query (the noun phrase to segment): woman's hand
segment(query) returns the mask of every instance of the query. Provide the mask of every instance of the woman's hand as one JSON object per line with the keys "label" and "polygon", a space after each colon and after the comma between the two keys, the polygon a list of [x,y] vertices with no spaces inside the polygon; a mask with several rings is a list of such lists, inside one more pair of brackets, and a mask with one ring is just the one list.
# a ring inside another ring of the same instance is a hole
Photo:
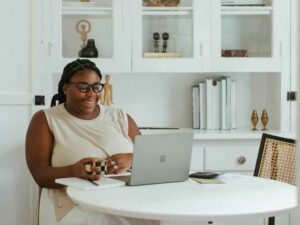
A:
{"label": "woman's hand", "polygon": [[[94,158],[90,157],[88,158],[84,158],[80,160],[76,163],[72,165],[72,176],[75,177],[81,178],[89,180],[99,180],[101,176],[94,173],[90,174],[87,173],[85,164],[88,163],[92,162],[93,163],[100,160],[98,158]],[[100,170],[100,168],[99,167],[91,166],[91,171],[94,172],[99,172]]]}
{"label": "woman's hand", "polygon": [[107,158],[107,173],[110,174],[116,174],[120,173],[125,172],[131,167],[132,163],[133,154],[131,153],[124,153],[122,154],[116,154],[111,156]]}

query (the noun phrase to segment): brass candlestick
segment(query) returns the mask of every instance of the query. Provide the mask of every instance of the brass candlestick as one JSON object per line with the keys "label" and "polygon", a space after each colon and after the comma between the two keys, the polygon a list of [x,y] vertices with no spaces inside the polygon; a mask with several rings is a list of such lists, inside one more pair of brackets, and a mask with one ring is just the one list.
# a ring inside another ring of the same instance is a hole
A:
{"label": "brass candlestick", "polygon": [[262,130],[264,131],[267,130],[266,126],[268,122],[268,115],[266,110],[263,110],[261,118],[261,123],[262,121],[263,126]]}
{"label": "brass candlestick", "polygon": [[256,126],[258,122],[258,117],[257,112],[258,111],[254,110],[252,112],[251,120],[253,127],[253,129],[251,130],[256,131],[257,130]]}

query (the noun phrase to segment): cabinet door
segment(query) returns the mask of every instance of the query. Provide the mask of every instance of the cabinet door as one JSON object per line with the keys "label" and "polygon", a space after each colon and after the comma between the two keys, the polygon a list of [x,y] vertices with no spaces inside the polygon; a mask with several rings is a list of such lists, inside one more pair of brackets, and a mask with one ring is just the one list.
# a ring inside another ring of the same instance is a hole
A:
{"label": "cabinet door", "polygon": [[204,169],[210,171],[223,171],[246,172],[253,173],[256,163],[259,146],[257,145],[244,145],[240,144],[232,145],[214,146],[207,146],[205,149],[205,165]]}
{"label": "cabinet door", "polygon": [[224,5],[221,0],[212,0],[212,71],[247,72],[272,72],[281,71],[281,56],[283,50],[288,50],[288,46],[282,46],[284,35],[280,35],[284,32],[280,17],[289,15],[287,10],[290,1],[270,0],[261,0],[262,5],[250,6]]}
{"label": "cabinet door", "polygon": [[[50,50],[54,72],[59,72],[69,62],[79,57],[79,53],[88,43],[88,39],[93,39],[99,56],[94,56],[90,59],[96,63],[102,72],[122,72],[130,70],[130,31],[125,32],[123,29],[128,27],[123,25],[128,19],[123,20],[123,0],[104,0],[106,1],[97,0],[89,2],[84,2],[65,0],[52,0],[52,33],[51,44],[53,49]],[[86,53],[82,57],[89,57]],[[124,54],[126,52],[126,58]]]}
{"label": "cabinet door", "polygon": [[210,69],[209,55],[210,43],[209,35],[210,23],[210,6],[211,4],[209,0],[181,0],[177,6],[156,6],[151,5],[149,0],[132,0],[132,46],[133,72],[198,72]]}

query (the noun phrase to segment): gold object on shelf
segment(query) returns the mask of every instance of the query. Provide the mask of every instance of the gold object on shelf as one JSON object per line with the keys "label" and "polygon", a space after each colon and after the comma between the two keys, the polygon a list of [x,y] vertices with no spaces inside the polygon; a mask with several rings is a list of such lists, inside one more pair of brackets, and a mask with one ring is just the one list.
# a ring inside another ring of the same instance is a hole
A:
{"label": "gold object on shelf", "polygon": [[147,6],[154,7],[166,7],[177,6],[180,2],[180,0],[145,0]]}
{"label": "gold object on shelf", "polygon": [[263,110],[261,118],[261,123],[262,121],[263,126],[262,130],[264,131],[267,130],[266,126],[268,122],[268,115],[266,110]]}
{"label": "gold object on shelf", "polygon": [[257,112],[258,111],[254,110],[252,112],[251,120],[253,127],[253,129],[251,130],[256,131],[257,130],[256,126],[258,122],[259,119],[258,118]]}
{"label": "gold object on shelf", "polygon": [[82,44],[81,45],[81,49],[85,47],[86,47],[87,43],[87,32],[88,34],[91,30],[91,25],[89,21],[84,19],[80,20],[79,20],[76,25],[76,30],[79,34],[80,32]]}
{"label": "gold object on shelf", "polygon": [[80,0],[80,2],[89,2],[89,0]]}
{"label": "gold object on shelf", "polygon": [[147,58],[177,58],[181,56],[180,53],[174,52],[168,52],[164,53],[156,52],[144,52],[144,57]]}

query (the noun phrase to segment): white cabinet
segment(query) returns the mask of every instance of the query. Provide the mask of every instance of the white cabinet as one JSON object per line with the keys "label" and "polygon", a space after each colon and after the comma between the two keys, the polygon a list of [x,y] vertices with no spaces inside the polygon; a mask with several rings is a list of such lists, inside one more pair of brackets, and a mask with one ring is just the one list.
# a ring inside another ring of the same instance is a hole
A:
{"label": "white cabinet", "polygon": [[285,26],[287,21],[284,15],[289,15],[289,1],[273,0],[264,0],[265,6],[226,6],[222,5],[220,0],[212,0],[212,70],[222,72],[226,71],[237,72],[280,72],[282,64],[281,58],[284,51],[289,47],[287,38],[285,34],[289,32],[289,27]]}
{"label": "white cabinet", "polygon": [[[128,1],[116,0],[95,0],[88,2],[82,2],[76,0],[43,1],[44,18],[41,25],[43,30],[48,33],[47,37],[48,53],[51,57],[55,69],[59,71],[63,65],[77,57],[84,39],[94,39],[99,53],[98,57],[92,59],[107,72],[226,72],[282,72],[289,58],[290,50],[290,18],[285,15],[290,15],[290,1],[272,0],[265,0],[266,6],[222,6],[221,0],[181,0],[179,5],[171,7],[158,7],[148,6],[145,0],[132,0]],[[246,50],[249,57],[224,57],[230,55],[227,50]],[[163,33],[168,33],[166,54],[161,54],[164,49]],[[158,48],[155,47],[153,33],[159,33]],[[78,22],[83,20],[88,22],[76,28]],[[222,50],[226,51],[222,56]],[[79,34],[78,30],[85,35]],[[57,65],[61,66],[56,69]]]}
{"label": "white cabinet", "polygon": [[215,146],[207,146],[205,149],[205,165],[204,169],[210,171],[223,171],[246,172],[250,172],[254,171],[259,146],[255,144],[245,145],[247,144],[238,143],[236,144],[218,146],[214,145]]}
{"label": "white cabinet", "polygon": [[[43,1],[43,9],[48,16],[43,18],[42,29],[48,33],[46,37],[47,53],[51,62],[52,71],[60,72],[67,63],[79,57],[79,52],[84,38],[94,40],[99,53],[98,57],[92,59],[103,71],[112,73],[127,72],[210,72],[210,32],[211,4],[209,0],[182,0],[177,7],[150,7],[142,0],[133,0],[129,1],[113,0],[82,2],[74,0],[54,0],[50,1]],[[153,36],[155,32],[160,34],[158,54],[153,56],[155,52]],[[168,38],[165,43],[166,54],[162,54],[164,44],[163,33],[168,33]]]}
{"label": "white cabinet", "polygon": [[[250,119],[252,110],[256,109],[260,117],[262,109],[266,109],[269,115],[268,129],[283,131],[293,131],[292,127],[294,115],[293,104],[287,100],[287,93],[293,91],[291,66],[290,19],[290,0],[285,1],[277,0],[265,0],[266,5],[254,7],[236,6],[221,6],[221,0],[181,0],[179,5],[175,7],[151,7],[147,5],[145,0],[95,0],[88,2],[79,2],[79,0],[57,0],[47,1],[43,0],[43,17],[40,23],[43,38],[42,43],[43,58],[42,68],[48,75],[60,74],[66,64],[78,57],[82,42],[81,34],[76,31],[76,26],[79,21],[86,20],[91,24],[91,31],[86,34],[88,39],[94,39],[99,53],[98,58],[91,58],[100,68],[102,72],[123,74],[124,73],[139,77],[136,82],[131,82],[127,89],[136,90],[135,85],[145,84],[150,77],[157,73],[165,79],[162,83],[156,82],[155,87],[161,85],[170,85],[182,88],[179,92],[185,94],[183,101],[190,101],[191,97],[187,99],[188,94],[187,85],[194,85],[206,78],[216,78],[226,75],[237,81],[237,131],[251,128]],[[242,50],[247,50],[248,57],[222,57],[222,50]],[[160,107],[163,114],[172,121],[178,119],[171,110]],[[166,50],[168,54],[161,54],[164,46],[162,38],[163,33],[169,33]],[[156,54],[153,36],[155,32],[159,33],[158,54]],[[192,105],[182,104],[181,108],[186,107],[186,118],[191,116]],[[164,75],[163,73],[177,73],[184,74],[180,79]],[[165,104],[167,108],[175,103],[166,97]],[[169,127],[187,123],[187,119],[181,123],[172,123]],[[200,76],[198,82],[188,74]],[[162,95],[174,95],[177,93],[167,93],[163,92]],[[123,92],[120,98],[124,102]],[[139,102],[133,105],[142,105]],[[162,122],[161,127],[167,124]],[[129,111],[137,111],[135,108]]]}
{"label": "white cabinet", "polygon": [[196,142],[195,142],[193,146],[192,154],[191,159],[190,171],[192,172],[199,171],[204,171],[204,147],[200,144]]}
{"label": "white cabinet", "polygon": [[[181,0],[178,6],[174,7],[150,7],[142,0],[132,0],[132,72],[139,72],[201,72],[210,70],[210,11],[211,3],[207,0]],[[163,55],[164,47],[164,42],[167,46],[166,53]],[[157,49],[155,46],[155,33],[157,36]],[[164,40],[164,34],[169,38]]]}
{"label": "white cabinet", "polygon": [[[130,22],[124,11],[126,7],[123,7],[124,0],[107,0],[103,1],[97,0],[89,2],[85,2],[62,0],[50,0],[51,16],[50,27],[46,27],[52,30],[51,38],[49,40],[49,53],[51,57],[52,68],[52,72],[60,72],[67,63],[79,57],[79,51],[83,48],[82,44],[87,43],[87,39],[93,39],[98,52],[98,56],[92,59],[104,72],[111,72],[130,71],[130,34],[129,29],[126,25]],[[45,4],[48,4],[45,0]]]}
{"label": "white cabinet", "polygon": [[195,139],[194,143],[191,162],[191,171],[195,171],[199,170],[206,171],[216,171],[222,173],[226,172],[230,172],[252,174],[254,173],[259,147],[260,139],[253,139],[247,140],[243,139],[235,140],[218,140],[214,139],[210,140],[199,140]]}

